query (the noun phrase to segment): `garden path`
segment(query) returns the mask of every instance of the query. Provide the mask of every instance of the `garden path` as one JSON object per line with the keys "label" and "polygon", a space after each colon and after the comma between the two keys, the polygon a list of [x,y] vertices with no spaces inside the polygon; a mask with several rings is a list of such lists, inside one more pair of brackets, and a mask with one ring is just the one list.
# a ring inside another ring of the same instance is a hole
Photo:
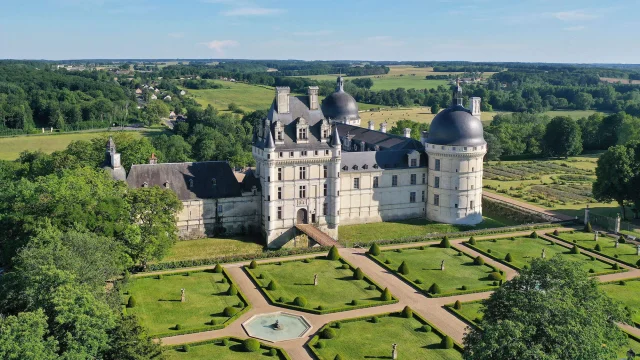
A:
{"label": "garden path", "polygon": [[545,214],[551,216],[555,217],[563,221],[568,221],[573,220],[576,218],[558,212],[556,211],[550,210],[537,206],[524,202],[516,200],[512,198],[503,196],[489,191],[484,191],[482,196],[505,202],[537,212]]}

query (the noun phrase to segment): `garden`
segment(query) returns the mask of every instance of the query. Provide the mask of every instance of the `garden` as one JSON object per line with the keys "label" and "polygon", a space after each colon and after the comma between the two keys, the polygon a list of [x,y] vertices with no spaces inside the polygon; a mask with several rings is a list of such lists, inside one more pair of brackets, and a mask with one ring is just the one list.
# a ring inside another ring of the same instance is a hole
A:
{"label": "garden", "polygon": [[601,284],[600,286],[608,296],[621,302],[624,306],[628,308],[632,314],[632,319],[639,328],[640,326],[640,278],[633,279]]}
{"label": "garden", "polygon": [[482,301],[478,301],[464,302],[457,301],[453,304],[446,305],[446,309],[448,310],[468,324],[474,326],[478,326],[483,317],[484,307]]}
{"label": "garden", "polygon": [[173,346],[167,349],[164,354],[166,360],[203,360],[207,359],[226,360],[259,360],[263,359],[288,360],[288,356],[282,349],[266,345],[254,339],[247,339],[243,340],[236,338],[222,338],[202,342]]}
{"label": "garden", "polygon": [[524,268],[529,265],[530,261],[535,258],[543,257],[543,252],[545,258],[551,258],[557,255],[568,261],[574,261],[578,266],[591,275],[600,275],[623,271],[616,262],[612,264],[599,260],[592,256],[582,254],[579,248],[575,246],[570,249],[560,245],[556,244],[552,241],[539,238],[535,232],[529,237],[515,237],[499,239],[479,240],[468,241],[463,244],[517,270]]}
{"label": "garden", "polygon": [[558,239],[578,246],[589,251],[600,254],[606,257],[626,264],[630,266],[640,266],[640,256],[638,256],[638,251],[635,245],[627,242],[624,237],[618,239],[618,245],[616,248],[616,238],[610,237],[600,233],[597,240],[595,240],[595,233],[582,231],[572,231],[570,232],[563,232],[548,234],[548,235]]}
{"label": "garden", "polygon": [[484,264],[484,261],[479,261],[451,246],[447,238],[437,245],[393,250],[380,251],[377,245],[372,246],[368,255],[390,271],[426,294],[433,297],[454,295],[473,292],[488,291],[494,290],[504,278],[503,272]]}
{"label": "garden", "polygon": [[447,360],[462,359],[459,346],[448,336],[413,312],[410,308],[406,307],[399,313],[383,314],[365,318],[350,319],[325,325],[307,345],[319,360],[350,359],[392,359],[393,344],[396,344],[397,358],[402,359],[416,359]]}
{"label": "garden", "polygon": [[[219,264],[215,269],[197,272],[186,272],[164,275],[155,275],[130,279],[124,286],[124,300],[127,313],[136,315],[152,336],[160,337],[211,330],[222,328],[232,321],[238,316],[248,310],[248,303]],[[182,291],[184,288],[184,298]]]}
{"label": "garden", "polygon": [[258,265],[254,262],[245,268],[253,280],[274,305],[320,314],[381,305],[397,302],[388,290],[384,289],[365,276],[360,268],[355,268],[338,256],[337,249],[332,248],[327,256],[290,261],[285,261]]}

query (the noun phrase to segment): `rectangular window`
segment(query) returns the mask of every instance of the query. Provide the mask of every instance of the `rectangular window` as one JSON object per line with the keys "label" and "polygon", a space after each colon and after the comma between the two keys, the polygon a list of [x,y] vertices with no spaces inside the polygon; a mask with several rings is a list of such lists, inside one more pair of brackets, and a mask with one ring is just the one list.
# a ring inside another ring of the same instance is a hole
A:
{"label": "rectangular window", "polygon": [[317,156],[318,155],[318,151],[316,149],[314,152],[314,156]]}
{"label": "rectangular window", "polygon": [[323,196],[327,196],[328,192],[328,184],[325,183],[323,186]]}
{"label": "rectangular window", "polygon": [[410,203],[415,203],[416,201],[416,192],[410,192]]}
{"label": "rectangular window", "polygon": [[283,139],[283,133],[282,131],[278,131],[277,134],[277,139],[278,141],[282,141]]}
{"label": "rectangular window", "polygon": [[282,219],[282,207],[277,207],[277,219],[280,220]]}
{"label": "rectangular window", "polygon": [[353,188],[355,189],[359,189],[359,183],[360,185],[359,180],[361,179],[357,178],[354,178]]}
{"label": "rectangular window", "polygon": [[279,152],[279,157],[282,158],[283,158],[283,152]]}
{"label": "rectangular window", "polygon": [[282,168],[278,168],[277,171],[277,177],[278,181],[282,181],[282,176],[283,170]]}
{"label": "rectangular window", "polygon": [[307,129],[305,128],[300,128],[298,134],[298,138],[302,140],[307,139]]}
{"label": "rectangular window", "polygon": [[410,178],[411,182],[411,185],[416,185],[417,183],[417,175],[415,174],[411,174]]}
{"label": "rectangular window", "polygon": [[417,159],[411,159],[410,164],[411,167],[416,167],[417,165]]}
{"label": "rectangular window", "polygon": [[328,156],[329,154],[329,150],[325,150],[325,155]]}
{"label": "rectangular window", "polygon": [[435,177],[434,180],[434,188],[439,188],[440,186],[440,179],[439,177]]}
{"label": "rectangular window", "polygon": [[307,155],[307,151],[301,151],[301,155],[302,157],[306,157]]}
{"label": "rectangular window", "polygon": [[426,184],[426,173],[423,173],[422,176],[422,184]]}
{"label": "rectangular window", "polygon": [[294,152],[290,152],[289,154],[290,158],[293,158],[294,156]]}
{"label": "rectangular window", "polygon": [[223,205],[218,205],[217,210],[218,214],[219,214],[223,213]]}
{"label": "rectangular window", "polygon": [[329,166],[325,165],[323,167],[323,177],[326,178],[328,177],[328,167]]}
{"label": "rectangular window", "polygon": [[392,178],[392,186],[395,187],[398,185],[398,179],[397,175],[393,175]]}
{"label": "rectangular window", "polygon": [[282,198],[282,187],[278,187],[277,190],[277,199],[281,200]]}
{"label": "rectangular window", "polygon": [[455,204],[454,207],[457,208],[458,208],[458,204]]}
{"label": "rectangular window", "polygon": [[328,203],[323,203],[323,215],[326,216],[328,212]]}
{"label": "rectangular window", "polygon": [[440,171],[441,163],[440,164],[440,159],[435,159],[435,169],[436,171]]}
{"label": "rectangular window", "polygon": [[422,191],[421,196],[422,194],[421,199],[421,201],[424,202],[425,200],[425,191]]}
{"label": "rectangular window", "polygon": [[306,167],[299,167],[299,179],[306,179]]}
{"label": "rectangular window", "polygon": [[373,188],[378,188],[379,184],[379,180],[378,176],[374,176],[373,179]]}
{"label": "rectangular window", "polygon": [[439,206],[439,200],[440,198],[438,194],[434,194],[434,204],[435,206]]}
{"label": "rectangular window", "polygon": [[474,201],[470,201],[470,208],[473,209],[474,207]]}
{"label": "rectangular window", "polygon": [[300,186],[299,189],[299,197],[302,198],[306,198],[306,186]]}

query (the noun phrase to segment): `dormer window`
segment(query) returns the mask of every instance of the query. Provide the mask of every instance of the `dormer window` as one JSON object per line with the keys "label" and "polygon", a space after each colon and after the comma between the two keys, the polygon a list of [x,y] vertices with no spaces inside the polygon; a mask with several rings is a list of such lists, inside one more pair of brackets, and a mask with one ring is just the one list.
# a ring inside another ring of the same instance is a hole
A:
{"label": "dormer window", "polygon": [[377,169],[379,168],[378,164],[374,164],[373,166],[376,170]]}
{"label": "dormer window", "polygon": [[354,165],[353,168],[354,170],[358,170],[358,166],[356,165]]}
{"label": "dormer window", "polygon": [[364,166],[363,164],[363,169],[368,169],[368,165],[366,163]]}
{"label": "dormer window", "polygon": [[325,141],[329,139],[331,127],[329,123],[326,119],[323,119],[321,122],[320,126],[321,140]]}
{"label": "dormer window", "polygon": [[194,185],[194,183],[193,179],[189,179],[188,183],[189,189],[193,189]]}
{"label": "dormer window", "polygon": [[345,167],[344,165],[342,169],[345,171],[349,170],[348,169],[348,168],[345,164]]}
{"label": "dormer window", "polygon": [[276,121],[275,124],[274,128],[275,138],[276,143],[280,144],[284,143],[284,129],[283,125],[280,121]]}
{"label": "dormer window", "polygon": [[167,189],[169,188],[169,183],[170,182],[166,181],[164,183],[164,188]]}
{"label": "dormer window", "polygon": [[296,131],[297,137],[296,141],[299,143],[307,143],[308,141],[309,126],[306,120],[302,117],[301,117],[297,119],[296,127]]}
{"label": "dormer window", "polygon": [[298,129],[298,139],[301,140],[307,140],[307,129],[303,128],[299,128],[301,129]]}

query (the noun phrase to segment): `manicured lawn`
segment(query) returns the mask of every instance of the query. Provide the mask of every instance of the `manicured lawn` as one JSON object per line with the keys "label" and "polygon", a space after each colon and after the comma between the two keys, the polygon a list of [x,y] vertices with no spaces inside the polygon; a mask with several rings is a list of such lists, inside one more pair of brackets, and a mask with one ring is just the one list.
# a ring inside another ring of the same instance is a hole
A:
{"label": "manicured lawn", "polygon": [[169,349],[165,351],[165,360],[208,360],[212,359],[219,360],[251,360],[272,359],[277,360],[282,358],[276,356],[274,357],[269,355],[269,350],[262,348],[257,352],[246,352],[241,342],[230,338],[228,346],[224,346],[219,340],[214,343],[190,344],[188,352],[184,352],[182,347]]}
{"label": "manicured lawn", "polygon": [[559,233],[558,237],[570,242],[572,243],[575,241],[579,245],[589,249],[594,249],[597,243],[601,248],[600,252],[611,257],[616,257],[620,260],[631,264],[635,264],[640,260],[640,256],[637,255],[637,250],[635,245],[626,243],[620,243],[617,249],[615,246],[615,239],[607,236],[599,235],[597,241],[595,241],[593,233],[588,233],[577,231],[572,234],[568,232]]}
{"label": "manicured lawn", "polygon": [[340,329],[335,329],[337,337],[327,340],[320,340],[325,346],[319,349],[316,344],[314,349],[320,354],[321,360],[333,360],[338,353],[345,359],[391,359],[392,344],[397,343],[398,359],[414,359],[445,360],[462,359],[461,353],[454,349],[444,349],[440,346],[441,338],[437,333],[422,331],[422,323],[414,318],[404,318],[397,316],[381,316],[378,324],[366,319],[350,322],[343,322]]}
{"label": "manicured lawn", "polygon": [[[458,251],[452,248],[442,248],[434,246],[427,247],[406,249],[387,251],[383,251],[377,258],[382,262],[391,262],[387,266],[395,271],[404,260],[408,266],[410,273],[404,276],[422,290],[427,291],[433,283],[437,283],[441,290],[441,295],[452,295],[460,292],[463,285],[467,287],[467,290],[471,290],[491,287],[493,282],[488,276],[493,270],[487,265],[478,266],[473,264],[473,259],[463,254],[459,256]],[[445,271],[441,270],[441,260],[445,260]]]}
{"label": "manicured lawn", "polygon": [[466,318],[473,322],[474,325],[477,325],[479,321],[483,318],[484,306],[481,302],[477,301],[470,302],[462,303],[461,309],[455,309],[452,307],[450,307],[451,310],[456,312],[462,315]]}
{"label": "manicured lawn", "polygon": [[209,258],[213,258],[232,255],[261,253],[264,246],[252,241],[258,239],[250,238],[207,238],[203,239],[178,241],[170,250],[167,256],[162,259],[163,262]]}
{"label": "manicured lawn", "polygon": [[493,228],[511,225],[488,217],[484,217],[484,221],[476,226],[456,225],[432,222],[425,219],[410,219],[401,221],[372,223],[341,226],[339,228],[339,241],[344,244],[357,242],[360,243],[369,243],[378,240],[386,240],[428,235],[429,234],[446,233]]}
{"label": "manicured lawn", "polygon": [[[226,295],[230,284],[222,274],[210,272],[192,272],[187,277],[185,272],[172,275],[164,275],[160,280],[155,277],[133,278],[126,287],[127,295],[134,296],[137,303],[135,307],[127,309],[127,313],[134,314],[138,316],[144,326],[148,328],[151,335],[171,333],[175,324],[180,324],[183,330],[207,327],[209,321],[214,320],[218,325],[230,319],[222,313],[225,307],[236,306],[243,301],[236,295]],[[186,302],[181,302],[181,288],[185,288]],[[125,296],[125,305],[129,296]]]}
{"label": "manicured lawn", "polygon": [[640,324],[640,278],[638,279],[625,281],[625,285],[621,285],[618,283],[609,283],[600,285],[603,290],[611,297],[621,302],[631,310],[633,314],[632,317],[633,321]]}
{"label": "manicured lawn", "polygon": [[598,274],[609,273],[614,271],[611,265],[597,259],[591,260],[589,256],[582,254],[570,254],[570,249],[564,247],[543,239],[535,239],[519,237],[514,240],[506,239],[487,240],[477,241],[475,247],[483,251],[488,252],[496,258],[504,260],[509,252],[514,260],[510,264],[516,268],[520,269],[529,264],[532,259],[541,257],[542,249],[546,249],[546,258],[551,258],[558,254],[565,260],[570,261],[574,261],[585,271],[592,269]]}
{"label": "manicured lawn", "polygon": [[[354,279],[352,270],[342,268],[343,262],[328,260],[323,257],[313,258],[308,264],[302,261],[293,261],[267,264],[261,264],[255,269],[248,269],[258,280],[263,289],[276,300],[282,298],[283,302],[291,304],[295,298],[301,296],[307,299],[308,303],[306,308],[315,309],[320,305],[325,310],[348,307],[353,299],[358,300],[359,305],[381,303],[381,293],[378,289],[370,290],[366,288],[371,285],[366,281]],[[278,286],[276,290],[270,290],[266,288],[272,279]],[[318,286],[314,286],[314,274],[319,274]],[[258,278],[262,275],[262,279]]]}

